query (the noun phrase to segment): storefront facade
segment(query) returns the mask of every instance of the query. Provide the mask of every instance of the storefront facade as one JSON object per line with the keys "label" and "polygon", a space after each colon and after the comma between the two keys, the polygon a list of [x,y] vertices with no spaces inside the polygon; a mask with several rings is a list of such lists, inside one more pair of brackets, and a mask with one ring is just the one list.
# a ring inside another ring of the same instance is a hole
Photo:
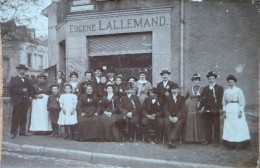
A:
{"label": "storefront facade", "polygon": [[[258,104],[258,72],[250,70],[252,69],[258,69],[258,61],[260,34],[258,27],[259,23],[259,14],[255,8],[247,1],[238,3],[230,1],[216,1],[194,2],[191,0],[181,0],[177,1],[167,0],[153,1],[123,0],[119,1],[79,0],[68,0],[60,2],[54,2],[41,12],[49,19],[49,66],[57,66],[56,70],[63,70],[67,75],[72,71],[77,71],[81,79],[86,70],[91,70],[97,66],[117,69],[125,75],[131,75],[136,72],[141,68],[146,68],[150,77],[148,78],[155,87],[162,79],[159,74],[163,69],[167,69],[172,72],[169,78],[180,85],[183,92],[191,85],[191,76],[195,73],[200,73],[202,77],[202,84],[206,86],[207,82],[205,75],[209,70],[217,71],[220,76],[217,82],[227,88],[225,79],[227,75],[232,74],[238,77],[239,83],[249,100],[249,104]],[[125,72],[126,69],[131,70],[130,72]],[[249,22],[253,24],[247,26]],[[247,88],[253,88],[251,91]],[[55,77],[50,76],[51,79]]]}

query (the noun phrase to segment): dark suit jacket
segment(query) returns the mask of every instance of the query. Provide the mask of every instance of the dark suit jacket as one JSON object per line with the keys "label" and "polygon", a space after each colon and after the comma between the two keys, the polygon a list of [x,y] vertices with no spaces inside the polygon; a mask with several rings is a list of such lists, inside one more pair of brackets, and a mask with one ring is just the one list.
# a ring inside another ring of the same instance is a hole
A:
{"label": "dark suit jacket", "polygon": [[[210,105],[212,110],[218,110],[222,109],[222,105],[223,91],[223,87],[217,84],[215,84],[214,88],[217,102],[213,104]],[[205,106],[205,110],[207,110],[206,107],[208,103],[209,105],[208,99],[209,101],[208,97],[209,93],[211,90],[210,91],[209,85],[205,87],[204,86],[203,92],[202,90],[200,105],[199,109],[200,109]]]}
{"label": "dark suit jacket", "polygon": [[166,96],[163,94],[168,91],[170,94],[171,88],[174,84],[177,84],[169,80],[166,87],[169,86],[168,90],[167,88],[164,88],[163,81],[157,84],[157,88],[159,89],[160,93],[160,97],[163,99],[165,99]]}
{"label": "dark suit jacket", "polygon": [[163,112],[163,109],[162,100],[158,98],[157,99],[155,102],[155,107],[153,107],[152,103],[152,99],[151,97],[147,97],[144,101],[143,106],[143,110],[142,112],[143,116],[155,114],[156,119],[157,117],[161,117]]}
{"label": "dark suit jacket", "polygon": [[184,97],[179,94],[177,96],[177,100],[175,104],[172,94],[168,96],[167,96],[165,100],[164,107],[164,111],[166,119],[167,118],[170,116],[174,117],[178,117],[178,119],[184,118],[185,116],[185,101]]}
{"label": "dark suit jacket", "polygon": [[[21,103],[28,103],[29,101],[29,97],[31,97],[32,91],[32,87],[29,80],[30,79],[24,78],[24,83],[22,80],[19,76],[14,76],[16,77],[12,77],[10,81],[10,87],[11,101],[12,105],[19,105]],[[24,93],[22,90],[24,89],[22,88],[27,88],[28,92]]]}
{"label": "dark suit jacket", "polygon": [[[132,112],[133,117],[134,116],[138,114],[140,112],[141,106],[139,98],[135,95],[131,95],[131,96],[129,99],[127,95],[126,95],[122,97],[121,100],[121,104],[120,111],[124,113],[125,116],[128,112]],[[133,104],[132,102],[133,101],[135,105],[135,109]],[[132,98],[132,101],[131,100]]]}

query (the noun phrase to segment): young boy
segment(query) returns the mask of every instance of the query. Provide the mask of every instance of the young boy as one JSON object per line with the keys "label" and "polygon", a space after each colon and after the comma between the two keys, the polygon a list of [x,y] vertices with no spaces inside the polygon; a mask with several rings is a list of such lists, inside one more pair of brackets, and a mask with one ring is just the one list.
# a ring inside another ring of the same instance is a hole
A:
{"label": "young boy", "polygon": [[52,94],[48,97],[47,109],[48,109],[51,122],[53,128],[53,132],[50,136],[58,138],[59,134],[58,129],[59,127],[57,123],[59,117],[59,113],[61,110],[59,102],[60,95],[59,90],[59,85],[57,84],[53,84],[51,87]]}

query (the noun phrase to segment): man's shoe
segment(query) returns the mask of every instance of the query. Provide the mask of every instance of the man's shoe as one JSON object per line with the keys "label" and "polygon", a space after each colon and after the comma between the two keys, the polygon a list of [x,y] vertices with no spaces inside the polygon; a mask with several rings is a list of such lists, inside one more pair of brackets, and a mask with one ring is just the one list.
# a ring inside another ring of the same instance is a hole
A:
{"label": "man's shoe", "polygon": [[211,143],[210,141],[205,141],[205,142],[201,144],[206,145],[207,145]]}
{"label": "man's shoe", "polygon": [[11,134],[10,139],[14,139],[16,136],[16,134]]}
{"label": "man's shoe", "polygon": [[176,145],[174,141],[170,141],[170,143],[168,145],[169,148],[176,148]]}
{"label": "man's shoe", "polygon": [[30,136],[28,134],[24,133],[20,133],[19,136]]}
{"label": "man's shoe", "polygon": [[220,143],[219,142],[215,142],[214,145],[214,147],[219,147],[220,145]]}

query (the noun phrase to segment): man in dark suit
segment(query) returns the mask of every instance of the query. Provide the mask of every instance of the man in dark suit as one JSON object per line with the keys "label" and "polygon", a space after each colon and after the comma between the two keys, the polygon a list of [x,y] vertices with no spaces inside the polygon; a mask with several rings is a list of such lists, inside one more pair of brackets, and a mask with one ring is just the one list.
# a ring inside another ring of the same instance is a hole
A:
{"label": "man in dark suit", "polygon": [[141,106],[139,98],[135,95],[134,96],[134,92],[133,87],[132,89],[130,85],[125,89],[126,95],[122,96],[121,101],[121,107],[120,109],[123,114],[124,114],[124,121],[127,122],[129,130],[129,141],[132,142],[134,138],[134,132],[136,128],[139,121],[139,115],[141,108]]}
{"label": "man in dark suit", "polygon": [[184,124],[185,120],[185,101],[184,97],[179,94],[179,88],[177,84],[174,84],[171,88],[171,94],[165,98],[164,109],[165,116],[164,120],[164,124],[165,130],[166,140],[168,140],[168,146],[171,148],[175,148],[176,146],[175,142],[178,137],[179,136],[180,136],[183,129]]}
{"label": "man in dark suit", "polygon": [[82,97],[80,96],[86,93],[86,89],[87,85],[91,85],[93,89],[93,93],[96,94],[98,93],[96,93],[97,91],[97,85],[96,83],[92,81],[93,73],[91,71],[87,71],[84,73],[85,79],[85,81],[81,82],[79,86],[78,98]]}
{"label": "man in dark suit", "polygon": [[21,64],[17,67],[18,71],[18,75],[14,77],[11,78],[10,83],[11,104],[13,105],[12,119],[11,124],[11,137],[9,138],[13,139],[16,137],[18,130],[18,126],[20,126],[19,133],[19,135],[23,136],[27,136],[26,131],[26,123],[27,113],[29,105],[30,100],[32,100],[31,93],[32,88],[29,81],[25,76],[25,71],[29,69],[25,66],[26,65]]}
{"label": "man in dark suit", "polygon": [[170,95],[170,89],[173,85],[177,84],[169,80],[169,75],[172,73],[167,70],[163,70],[160,74],[162,76],[163,80],[163,81],[157,84],[157,88],[159,89],[160,94],[159,96],[162,100],[164,103],[165,98]]}
{"label": "man in dark suit", "polygon": [[147,97],[144,101],[142,109],[143,118],[142,119],[142,126],[146,142],[150,142],[151,141],[148,130],[151,126],[152,125],[156,125],[156,134],[155,143],[159,143],[160,137],[161,132],[163,127],[163,118],[162,120],[163,107],[161,99],[158,98],[159,91],[157,88],[153,88],[149,90],[149,97]]}
{"label": "man in dark suit", "polygon": [[94,83],[99,84],[101,79],[101,74],[102,76],[103,70],[100,68],[94,68],[94,73],[93,82],[96,82]]}
{"label": "man in dark suit", "polygon": [[222,107],[223,89],[223,87],[222,87],[215,82],[218,75],[211,71],[205,76],[208,78],[209,84],[208,86],[204,87],[203,91],[202,91],[200,104],[199,109],[201,113],[204,113],[205,120],[206,138],[205,145],[210,144],[212,141],[212,130],[214,127],[214,146],[217,147],[220,145],[220,115]]}

